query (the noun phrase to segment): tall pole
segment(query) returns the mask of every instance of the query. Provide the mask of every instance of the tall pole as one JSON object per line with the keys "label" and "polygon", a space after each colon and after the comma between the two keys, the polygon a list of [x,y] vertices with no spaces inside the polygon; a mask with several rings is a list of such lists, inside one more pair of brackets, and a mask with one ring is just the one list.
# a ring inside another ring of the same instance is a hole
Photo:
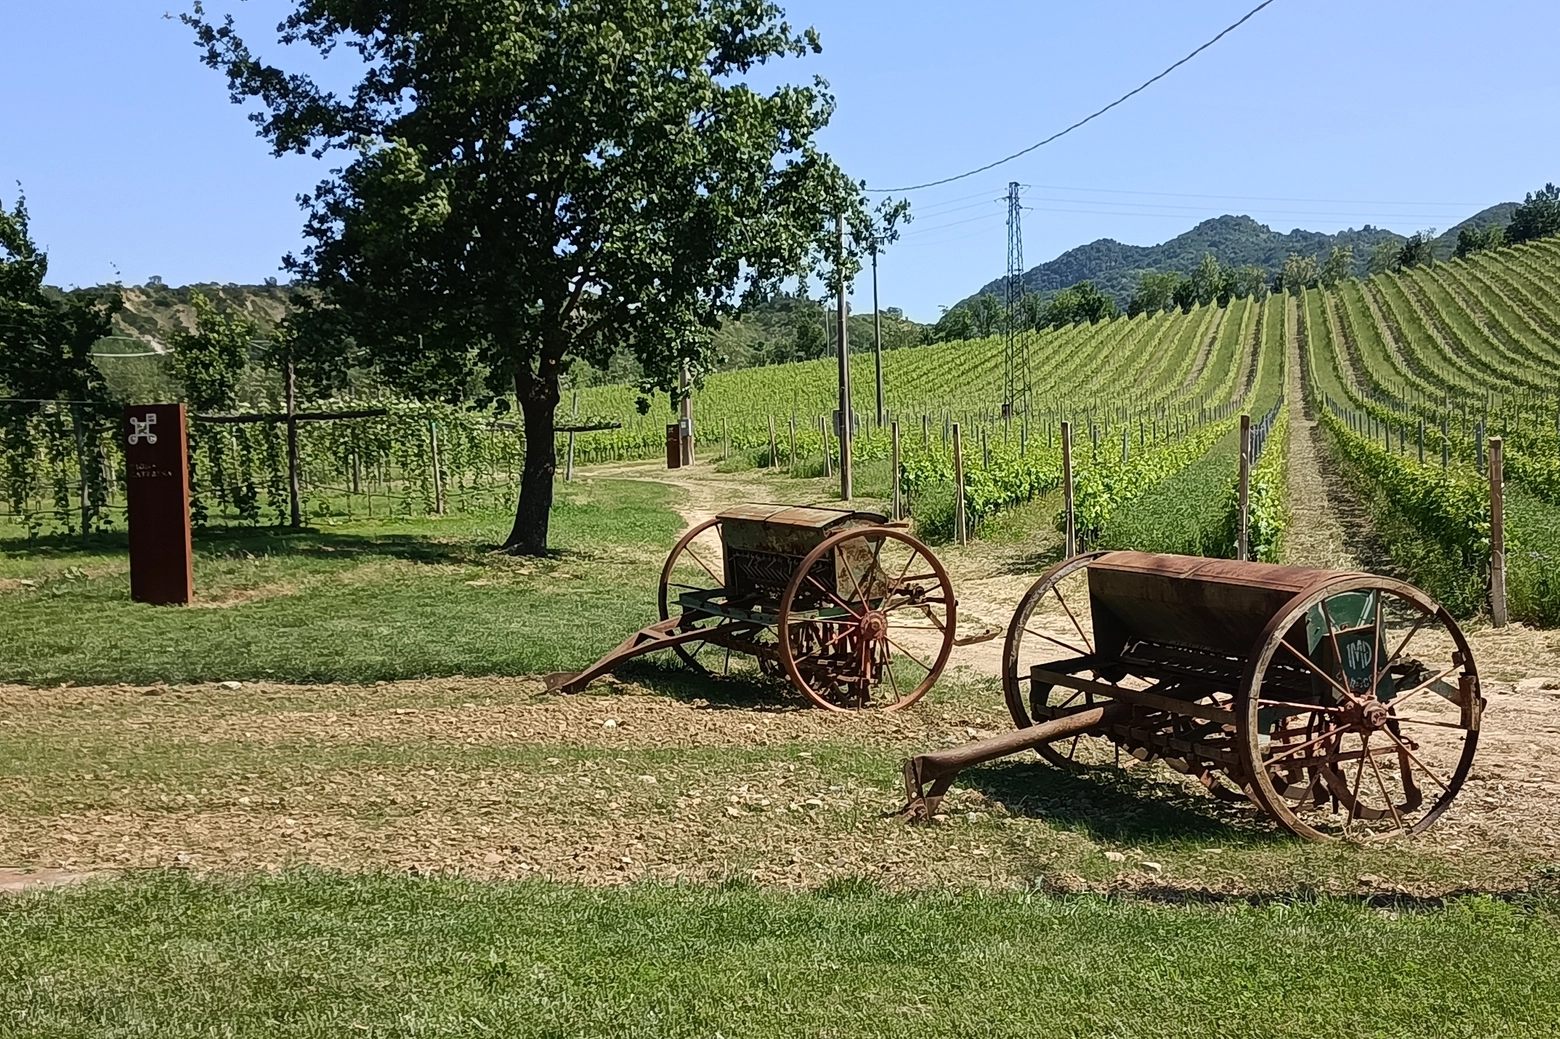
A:
{"label": "tall pole", "polygon": [[1503,487],[1503,437],[1492,437],[1489,441],[1489,481],[1491,504],[1491,558],[1491,612],[1493,625],[1498,628],[1507,626],[1509,620],[1506,590],[1506,562]]}
{"label": "tall pole", "polygon": [[301,527],[300,481],[298,451],[298,430],[296,414],[296,382],[294,361],[290,358],[286,361],[285,380],[286,434],[290,507],[290,525],[294,528]]}
{"label": "tall pole", "polygon": [[683,359],[679,373],[680,417],[681,461],[684,466],[692,465],[694,460],[693,412],[689,387],[689,376],[688,361]]}
{"label": "tall pole", "polygon": [[838,337],[839,404],[840,423],[839,436],[841,501],[852,501],[852,444],[850,374],[849,369],[846,289],[843,270],[845,235],[842,217],[837,217],[838,245],[836,274],[838,283],[836,321]]}
{"label": "tall pole", "polygon": [[878,294],[878,256],[877,241],[875,237],[872,241],[872,273],[874,332],[874,353],[876,388],[876,423],[879,429],[884,425],[886,420],[885,410],[882,356],[881,317]]}

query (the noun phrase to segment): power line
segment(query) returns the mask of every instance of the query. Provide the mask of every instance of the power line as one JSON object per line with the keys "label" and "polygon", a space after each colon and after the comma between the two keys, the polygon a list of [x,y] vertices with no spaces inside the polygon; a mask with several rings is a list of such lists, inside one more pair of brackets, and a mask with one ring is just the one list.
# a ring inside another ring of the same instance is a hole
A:
{"label": "power line", "polygon": [[914,185],[882,189],[867,189],[874,192],[905,192],[921,190],[957,181],[989,170],[1023,156],[1058,139],[1090,122],[1126,101],[1188,62],[1271,4],[1275,0],[1263,0],[1258,5],[1209,40],[1159,73],[1117,99],[1047,138],[1003,158],[971,170],[941,179]]}
{"label": "power line", "polygon": [[1039,189],[1114,194],[1216,200],[1359,205],[1410,205],[1460,207],[1484,204],[1472,202],[1403,201],[1297,198],[1181,193],[1120,189],[1106,189],[1074,186],[1052,185],[1035,185]]}

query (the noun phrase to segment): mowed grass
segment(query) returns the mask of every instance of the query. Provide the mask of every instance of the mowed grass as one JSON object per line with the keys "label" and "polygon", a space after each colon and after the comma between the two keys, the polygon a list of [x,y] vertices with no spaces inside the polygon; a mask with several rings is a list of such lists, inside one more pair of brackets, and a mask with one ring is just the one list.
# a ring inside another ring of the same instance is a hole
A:
{"label": "mowed grass", "polygon": [[221,881],[162,874],[0,901],[0,1033],[40,1037],[456,1035],[553,1036],[1087,1036],[1225,1039],[1359,1035],[1377,1037],[1533,1037],[1560,1030],[1560,937],[1552,901],[1512,904],[1477,896],[1429,910],[1338,901],[1172,907],[1149,903],[1035,895],[881,894],[864,882],[843,881],[807,895],[751,889],[641,885],[606,891],[539,882],[481,885],[450,879],[304,873]]}
{"label": "mowed grass", "polygon": [[509,529],[508,516],[456,516],[416,520],[358,521],[303,530],[211,531],[196,540],[195,608],[149,606],[130,602],[128,557],[124,539],[105,538],[85,547],[66,539],[0,541],[0,680],[34,684],[248,680],[362,682],[447,675],[528,674],[582,667],[653,616],[660,565],[683,524],[671,506],[675,490],[643,481],[599,480],[560,486],[551,524],[552,556],[539,561],[494,553]]}

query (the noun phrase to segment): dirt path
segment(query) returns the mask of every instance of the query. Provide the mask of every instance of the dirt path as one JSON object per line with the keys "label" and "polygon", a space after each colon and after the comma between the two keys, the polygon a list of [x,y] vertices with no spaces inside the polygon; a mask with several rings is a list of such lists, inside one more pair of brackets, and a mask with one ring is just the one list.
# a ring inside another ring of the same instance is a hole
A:
{"label": "dirt path", "polygon": [[1367,512],[1348,487],[1327,451],[1323,432],[1310,407],[1302,383],[1303,366],[1299,348],[1297,303],[1292,295],[1287,300],[1288,355],[1286,396],[1290,417],[1290,446],[1288,488],[1290,520],[1284,547],[1285,563],[1345,570],[1378,568],[1387,557],[1372,533]]}

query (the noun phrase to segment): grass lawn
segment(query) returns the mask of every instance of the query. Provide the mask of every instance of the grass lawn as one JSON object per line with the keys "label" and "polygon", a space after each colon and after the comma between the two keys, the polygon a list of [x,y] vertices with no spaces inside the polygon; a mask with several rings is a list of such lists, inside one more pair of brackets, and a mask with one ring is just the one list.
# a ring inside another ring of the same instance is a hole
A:
{"label": "grass lawn", "polygon": [[782,894],[746,887],[635,886],[603,891],[536,881],[487,885],[455,880],[305,873],[202,882],[165,873],[0,901],[0,1034],[40,1037],[457,1035],[552,1036],[968,1036],[1253,1037],[1535,1037],[1560,1030],[1560,937],[1552,901],[1507,904],[1481,895],[1429,910],[1335,901],[1190,906],[1022,895],[887,895],[847,880],[810,894]]}
{"label": "grass lawn", "polygon": [[418,520],[354,521],[304,530],[211,531],[196,540],[196,608],[153,607],[131,602],[125,538],[105,537],[84,548],[68,539],[0,541],[0,603],[7,617],[0,629],[0,680],[33,684],[249,680],[362,682],[456,674],[532,674],[583,666],[653,616],[660,565],[683,524],[671,507],[675,490],[643,481],[601,480],[559,485],[551,526],[552,556],[544,560],[511,558],[492,551],[510,529],[508,516],[456,516]]}

